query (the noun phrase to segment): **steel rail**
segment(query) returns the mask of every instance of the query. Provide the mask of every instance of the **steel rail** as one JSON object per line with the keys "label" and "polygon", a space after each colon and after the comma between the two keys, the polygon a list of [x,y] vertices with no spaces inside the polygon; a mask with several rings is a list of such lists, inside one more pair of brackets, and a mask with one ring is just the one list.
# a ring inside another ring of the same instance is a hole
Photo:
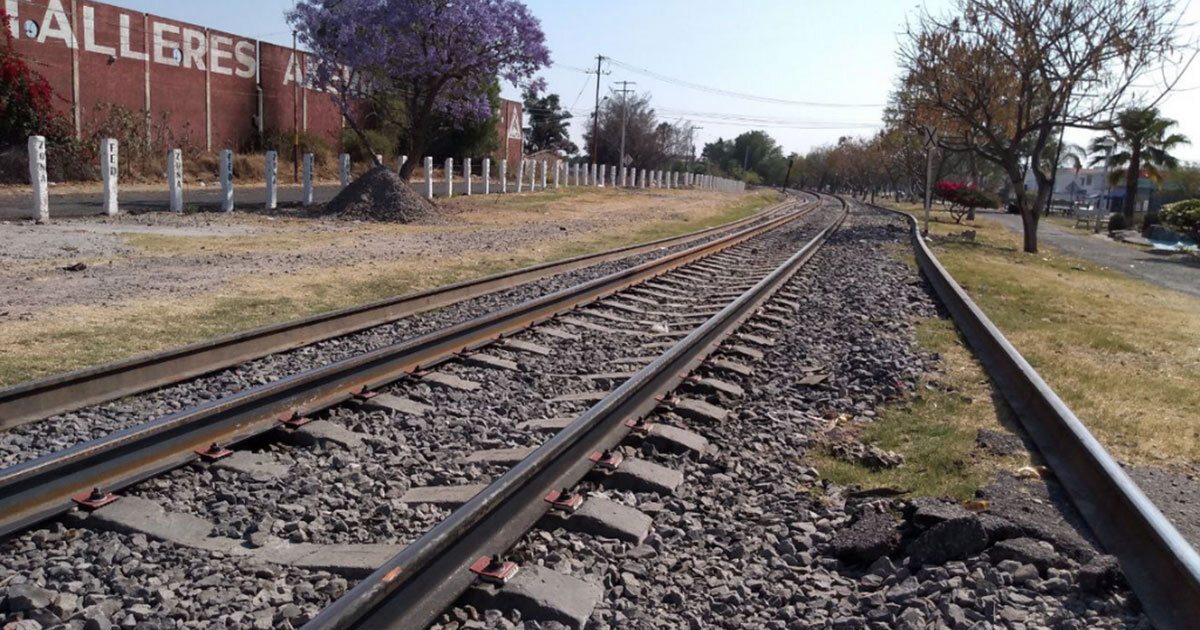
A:
{"label": "steel rail", "polygon": [[1032,438],[1076,507],[1105,548],[1119,558],[1123,570],[1140,603],[1157,628],[1195,628],[1200,618],[1200,556],[1067,406],[951,276],[922,239],[914,216],[879,206],[873,207],[905,217],[910,225],[911,238],[919,267],[995,384]]}
{"label": "steel rail", "polygon": [[660,404],[658,397],[673,390],[677,385],[797,272],[847,216],[848,208],[841,199],[844,212],[780,266],[560,431],[515,466],[345,594],[303,627],[307,630],[326,630],[354,628],[426,628],[468,588],[475,577],[466,568],[480,557],[504,553],[535,525],[550,507],[543,499],[550,490],[573,486],[594,467],[590,455],[618,445],[630,431],[625,421],[644,417]]}
{"label": "steel rail", "polygon": [[785,209],[786,201],[739,220],[685,234],[532,266],[280,323],[268,325],[195,343],[15,385],[0,390],[0,430],[90,405],[102,403],[180,381],[268,355],[351,333],[409,316],[565,272],[694,241],[716,233],[738,229],[760,220],[769,219]]}
{"label": "steel rail", "polygon": [[110,492],[197,459],[210,444],[229,445],[280,426],[280,420],[297,418],[341,402],[434,365],[582,305],[773,230],[811,212],[820,202],[810,202],[777,218],[700,245],[453,326],[291,376],[191,408],[26,462],[0,471],[0,536],[72,508],[74,497],[98,488]]}

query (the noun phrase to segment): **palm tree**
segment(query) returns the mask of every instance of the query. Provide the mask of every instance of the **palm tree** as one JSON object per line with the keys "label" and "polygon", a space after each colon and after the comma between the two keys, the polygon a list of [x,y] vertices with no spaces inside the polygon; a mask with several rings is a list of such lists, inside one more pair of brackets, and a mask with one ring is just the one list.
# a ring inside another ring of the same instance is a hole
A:
{"label": "palm tree", "polygon": [[[1089,148],[1090,152],[1101,154],[1092,160],[1091,165],[1107,162],[1106,167],[1110,168],[1109,183],[1115,186],[1124,176],[1125,192],[1123,212],[1127,221],[1132,223],[1139,174],[1144,170],[1152,182],[1160,186],[1163,180],[1161,169],[1172,169],[1178,167],[1178,160],[1169,152],[1176,147],[1191,143],[1185,135],[1167,132],[1178,123],[1174,120],[1160,117],[1157,108],[1144,108],[1132,107],[1118,113],[1113,130],[1108,134],[1094,138]],[[1105,156],[1111,148],[1113,152],[1111,156]]]}

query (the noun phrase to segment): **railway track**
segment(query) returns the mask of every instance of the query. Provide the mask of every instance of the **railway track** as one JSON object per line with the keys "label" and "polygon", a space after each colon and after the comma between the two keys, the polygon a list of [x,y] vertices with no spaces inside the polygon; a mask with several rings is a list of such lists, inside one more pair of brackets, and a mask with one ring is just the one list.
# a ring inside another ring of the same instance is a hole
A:
{"label": "railway track", "polygon": [[[329,340],[348,346],[341,337],[353,334],[412,335],[411,330],[374,330],[407,317],[472,300],[484,302],[474,309],[468,309],[461,321],[494,309],[505,300],[504,293],[545,278],[570,277],[570,273],[599,266],[597,275],[582,275],[586,280],[616,270],[603,264],[630,259],[640,262],[775,218],[787,210],[787,204],[778,204],[753,215],[729,223],[684,234],[519,269],[423,291],[253,329],[159,352],[54,376],[0,389],[0,431],[44,419],[69,422],[73,416],[62,414],[144,392],[265,357]],[[253,383],[254,373],[237,384]],[[513,302],[529,298],[517,292]],[[532,289],[549,292],[545,286]],[[361,352],[362,343],[352,349]]]}
{"label": "railway track", "polygon": [[[803,297],[784,288],[844,223],[853,204],[829,199],[765,219],[736,233],[470,321],[175,413],[151,423],[0,471],[0,532],[10,533],[82,505],[67,521],[88,528],[135,532],[228,557],[247,556],[309,571],[300,578],[327,585],[333,572],[362,579],[314,616],[271,616],[268,624],[319,628],[416,627],[457,622],[448,609],[513,609],[577,627],[585,624],[599,596],[575,580],[532,562],[517,564],[505,556],[539,527],[596,535],[643,550],[653,519],[608,495],[670,496],[685,475],[636,456],[667,452],[698,459],[713,446],[687,427],[720,424],[740,397],[753,365],[774,347],[773,337],[794,323]],[[1193,592],[1188,554],[1176,552],[1174,568],[1133,560],[1130,578],[1156,624],[1175,628],[1188,608],[1177,599]],[[1160,554],[1173,529],[1151,522],[1158,538],[1139,542],[1139,553]],[[831,529],[850,525],[845,515],[825,519]],[[767,491],[792,502],[794,489]],[[1070,466],[1051,457],[1056,469],[1075,475]],[[1077,503],[1093,497],[1071,485]],[[938,273],[918,254],[927,276]],[[115,503],[109,491],[128,488]],[[292,514],[280,528],[279,509]]]}
{"label": "railway track", "polygon": [[[460,324],[268,383],[241,393],[194,407],[38,458],[0,471],[0,534],[7,533],[79,505],[94,505],[116,490],[205,456],[207,452],[274,430],[281,423],[298,427],[307,415],[354,398],[360,398],[383,385],[432,368],[465,352],[470,352],[526,328],[630,286],[733,247],[795,221],[816,206],[810,203],[800,210],[783,214],[717,239]],[[90,502],[84,495],[95,495]]]}

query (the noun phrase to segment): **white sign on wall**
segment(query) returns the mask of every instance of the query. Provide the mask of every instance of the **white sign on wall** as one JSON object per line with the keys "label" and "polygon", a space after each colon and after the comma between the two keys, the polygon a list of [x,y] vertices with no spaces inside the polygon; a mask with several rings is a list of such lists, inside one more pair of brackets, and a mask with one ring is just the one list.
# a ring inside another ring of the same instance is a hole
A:
{"label": "white sign on wall", "polygon": [[512,105],[509,109],[509,124],[507,134],[507,138],[520,140],[522,138],[521,117],[518,109],[516,105]]}

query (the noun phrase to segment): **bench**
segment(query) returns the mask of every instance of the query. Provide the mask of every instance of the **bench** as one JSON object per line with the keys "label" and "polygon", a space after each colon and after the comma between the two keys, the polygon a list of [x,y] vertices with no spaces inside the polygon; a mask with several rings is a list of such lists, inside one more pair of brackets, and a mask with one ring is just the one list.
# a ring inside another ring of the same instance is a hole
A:
{"label": "bench", "polygon": [[1078,228],[1082,226],[1088,228],[1095,228],[1095,222],[1108,218],[1108,212],[1100,209],[1092,209],[1088,210],[1079,210],[1076,214],[1074,227]]}

